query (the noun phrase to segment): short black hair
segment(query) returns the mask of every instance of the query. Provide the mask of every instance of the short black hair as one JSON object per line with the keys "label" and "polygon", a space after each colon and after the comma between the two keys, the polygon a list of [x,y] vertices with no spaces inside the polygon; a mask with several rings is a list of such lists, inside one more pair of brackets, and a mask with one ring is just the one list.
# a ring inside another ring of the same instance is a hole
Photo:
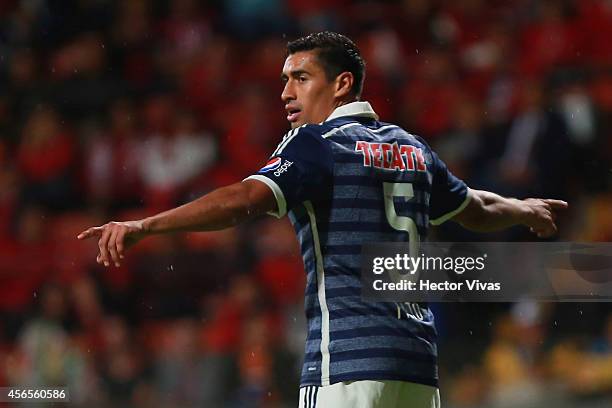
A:
{"label": "short black hair", "polygon": [[340,74],[347,71],[353,73],[354,81],[351,91],[354,96],[358,99],[361,95],[365,76],[365,62],[361,56],[359,49],[353,41],[344,35],[333,32],[326,31],[324,32],[313,33],[290,42],[287,45],[287,56],[298,52],[316,50],[319,62],[322,66],[328,80],[330,81],[336,78]]}

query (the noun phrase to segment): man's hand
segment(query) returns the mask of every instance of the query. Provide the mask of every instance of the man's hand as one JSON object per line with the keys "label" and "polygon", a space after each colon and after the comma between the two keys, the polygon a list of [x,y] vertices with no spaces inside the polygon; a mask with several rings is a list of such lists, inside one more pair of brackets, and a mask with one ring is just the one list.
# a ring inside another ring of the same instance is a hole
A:
{"label": "man's hand", "polygon": [[545,199],[529,198],[522,201],[524,208],[524,215],[523,224],[529,227],[531,232],[535,233],[540,238],[548,238],[556,234],[557,230],[556,222],[556,211],[565,210],[568,206],[567,202],[553,199]]}
{"label": "man's hand", "polygon": [[124,251],[146,236],[151,235],[183,231],[187,232],[208,231],[213,231],[231,227],[247,220],[271,211],[277,211],[277,201],[273,192],[264,182],[257,180],[246,180],[216,190],[191,202],[138,221],[116,222],[110,222],[104,225],[87,229],[76,237],[81,240],[92,237],[98,237],[99,254],[96,261],[108,267],[112,261],[117,267],[124,256]]}
{"label": "man's hand", "polygon": [[90,228],[80,233],[77,238],[81,240],[93,237],[99,237],[98,243],[99,251],[96,260],[99,264],[103,264],[108,267],[112,261],[118,267],[120,264],[120,260],[124,258],[124,251],[139,241],[147,235],[143,225],[143,219],[137,221],[115,222],[110,222],[104,225]]}
{"label": "man's hand", "polygon": [[470,189],[468,193],[470,200],[464,210],[451,218],[467,229],[478,232],[490,232],[502,230],[517,225],[525,225],[540,238],[548,238],[557,233],[557,227],[555,223],[557,211],[566,209],[569,205],[564,201],[553,199],[543,199],[529,198],[524,200],[503,197],[488,191]]}

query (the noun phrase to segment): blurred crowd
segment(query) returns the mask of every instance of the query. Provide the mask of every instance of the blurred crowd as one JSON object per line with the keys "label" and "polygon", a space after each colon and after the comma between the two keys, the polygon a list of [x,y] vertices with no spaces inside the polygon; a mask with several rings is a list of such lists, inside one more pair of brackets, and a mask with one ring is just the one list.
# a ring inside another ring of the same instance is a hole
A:
{"label": "blurred crowd", "polygon": [[[305,327],[302,309],[303,269],[293,231],[287,220],[264,219],[220,233],[188,234],[147,239],[133,250],[122,267],[105,270],[95,263],[96,243],[76,241],[76,234],[90,225],[145,216],[194,199],[217,187],[241,180],[261,167],[287,129],[280,97],[280,74],[287,41],[305,33],[327,29],[346,33],[358,43],[368,64],[364,95],[381,117],[425,138],[455,173],[473,186],[517,197],[542,196],[566,199],[572,207],[560,221],[561,240],[612,242],[612,3],[608,0],[407,0],[401,1],[299,0],[129,0],[2,0],[0,8],[0,385],[68,385],[73,401],[90,406],[279,407],[295,405]],[[512,305],[434,305],[439,327],[443,397],[448,407],[603,407],[612,393],[612,314],[607,304],[520,304]],[[534,240],[522,229],[478,237],[451,225],[433,231],[436,238],[450,240]]]}

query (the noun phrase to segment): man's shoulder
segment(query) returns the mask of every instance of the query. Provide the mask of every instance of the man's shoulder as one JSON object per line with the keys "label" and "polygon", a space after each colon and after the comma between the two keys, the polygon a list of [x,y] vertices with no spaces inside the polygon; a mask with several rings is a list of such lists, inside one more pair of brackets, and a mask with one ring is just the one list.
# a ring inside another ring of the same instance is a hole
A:
{"label": "man's shoulder", "polygon": [[307,125],[311,127],[311,131],[316,132],[323,139],[329,139],[335,136],[344,136],[352,134],[358,127],[371,128],[376,125],[377,122],[371,119],[352,116],[347,116],[345,117],[338,117],[316,125]]}
{"label": "man's shoulder", "polygon": [[304,124],[296,128],[289,130],[283,137],[283,141],[290,139],[297,139],[298,135],[301,139],[305,136],[314,137],[320,137],[324,134],[327,129],[327,127],[322,124]]}
{"label": "man's shoulder", "polygon": [[274,152],[271,157],[279,155],[282,153],[289,154],[305,154],[314,150],[318,151],[328,149],[323,136],[325,129],[316,124],[305,124],[293,129],[292,129],[286,133]]}
{"label": "man's shoulder", "polygon": [[321,123],[315,124],[306,124],[299,127],[293,130],[295,134],[304,135],[317,136],[324,139],[328,136],[329,132],[339,128],[349,123],[357,123],[354,119],[352,120],[349,118],[339,118]]}
{"label": "man's shoulder", "polygon": [[317,144],[324,143],[335,136],[340,137],[354,134],[354,130],[360,128],[364,128],[370,131],[369,133],[379,136],[389,136],[397,140],[400,144],[404,143],[413,145],[423,148],[427,151],[431,151],[429,144],[420,136],[412,133],[397,124],[359,117],[351,116],[339,117],[318,124],[305,124],[288,132],[285,136],[285,140],[289,139],[293,140],[298,139],[302,141],[306,139],[314,139]]}
{"label": "man's shoulder", "polygon": [[309,144],[324,145],[328,145],[328,138],[334,134],[340,129],[344,129],[344,125],[352,123],[359,124],[354,120],[343,120],[343,118],[340,118],[317,124],[305,124],[291,130],[284,135],[281,145],[286,145],[290,144],[295,145],[301,145],[305,143]]}
{"label": "man's shoulder", "polygon": [[325,138],[335,134],[339,134],[337,130],[347,130],[354,127],[356,128],[360,126],[366,128],[373,133],[381,136],[386,135],[399,139],[410,144],[415,144],[428,150],[431,150],[430,146],[422,137],[407,130],[398,124],[376,120],[370,118],[350,117],[339,117],[321,124],[317,130],[322,133],[323,137]]}

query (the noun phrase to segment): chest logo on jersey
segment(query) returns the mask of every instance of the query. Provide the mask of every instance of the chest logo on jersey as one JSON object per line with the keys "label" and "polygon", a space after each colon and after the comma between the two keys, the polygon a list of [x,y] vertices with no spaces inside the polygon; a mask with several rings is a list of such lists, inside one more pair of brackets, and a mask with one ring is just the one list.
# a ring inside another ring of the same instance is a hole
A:
{"label": "chest logo on jersey", "polygon": [[421,149],[411,145],[398,145],[396,141],[394,144],[384,143],[373,143],[362,141],[358,141],[355,147],[355,151],[360,151],[363,156],[363,165],[367,167],[372,167],[381,169],[405,171],[413,171],[426,172],[426,167],[425,160]]}

